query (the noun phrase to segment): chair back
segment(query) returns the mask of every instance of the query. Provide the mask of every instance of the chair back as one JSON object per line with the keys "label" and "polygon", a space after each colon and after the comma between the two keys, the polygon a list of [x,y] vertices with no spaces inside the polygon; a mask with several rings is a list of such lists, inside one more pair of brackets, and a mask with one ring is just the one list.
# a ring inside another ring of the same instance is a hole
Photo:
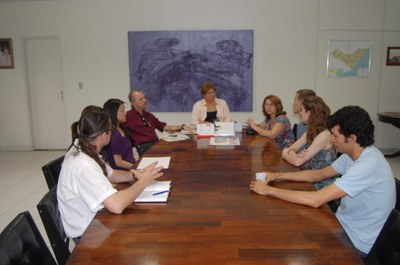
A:
{"label": "chair back", "polygon": [[396,203],[395,208],[400,211],[400,180],[396,178],[395,177],[396,189],[397,196],[396,199]]}
{"label": "chair back", "polygon": [[365,265],[399,265],[400,263],[400,213],[397,209],[393,209],[384,225],[371,250],[365,260]]}
{"label": "chair back", "polygon": [[28,211],[18,214],[2,232],[0,235],[0,265],[24,264],[41,265],[56,265],[56,263],[37,227],[29,212]]}
{"label": "chair back", "polygon": [[52,248],[57,260],[58,264],[65,264],[67,260],[70,255],[69,246],[69,240],[66,236],[63,226],[60,214],[58,208],[57,194],[56,193],[57,186],[55,186],[43,197],[37,206],[39,213],[48,237]]}
{"label": "chair back", "polygon": [[51,161],[42,167],[42,170],[44,175],[49,189],[57,185],[61,169],[62,163],[64,159],[64,155],[52,161]]}

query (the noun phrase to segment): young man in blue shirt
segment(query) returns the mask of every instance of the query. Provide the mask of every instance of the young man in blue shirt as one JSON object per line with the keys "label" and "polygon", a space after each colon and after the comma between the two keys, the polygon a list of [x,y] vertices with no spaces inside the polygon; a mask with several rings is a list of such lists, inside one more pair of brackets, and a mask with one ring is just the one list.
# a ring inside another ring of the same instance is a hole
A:
{"label": "young man in blue shirt", "polygon": [[[355,106],[347,106],[339,110],[329,117],[328,126],[332,133],[332,141],[340,153],[344,153],[333,164],[323,169],[281,173],[266,172],[265,182],[259,180],[250,182],[250,189],[255,192],[295,203],[307,205],[313,207],[318,207],[330,201],[341,198],[341,203],[335,214],[362,257],[368,254],[396,201],[396,194],[394,177],[390,166],[380,151],[374,145],[374,126],[367,112],[362,108]],[[300,191],[280,189],[269,185],[269,181],[286,180],[317,182],[339,174],[343,175],[333,183],[318,191]]]}

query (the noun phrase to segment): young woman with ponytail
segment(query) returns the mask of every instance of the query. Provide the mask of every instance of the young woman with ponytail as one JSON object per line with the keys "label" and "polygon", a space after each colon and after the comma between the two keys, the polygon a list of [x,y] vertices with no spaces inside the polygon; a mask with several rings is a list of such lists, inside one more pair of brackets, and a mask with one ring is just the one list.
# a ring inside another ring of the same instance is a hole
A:
{"label": "young woman with ponytail", "polygon": [[[101,108],[96,106],[88,106],[82,111],[80,119],[71,126],[73,141],[65,156],[60,175],[57,187],[57,191],[58,205],[65,231],[68,237],[75,239],[81,236],[99,209],[105,208],[112,213],[119,214],[136,199],[137,196],[148,186],[154,183],[156,178],[162,176],[161,167],[156,168],[154,163],[142,170],[133,170],[127,171],[117,170],[113,170],[109,165],[105,163],[100,154],[101,150],[109,143],[113,127],[108,113]],[[129,188],[119,191],[114,188],[112,183],[128,182],[135,181]]]}

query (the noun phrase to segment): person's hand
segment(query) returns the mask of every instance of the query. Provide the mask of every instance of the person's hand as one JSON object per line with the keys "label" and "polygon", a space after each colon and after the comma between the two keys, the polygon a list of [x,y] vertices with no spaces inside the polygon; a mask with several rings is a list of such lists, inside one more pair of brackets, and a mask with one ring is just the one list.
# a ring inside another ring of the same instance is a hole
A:
{"label": "person's hand", "polygon": [[290,150],[289,148],[285,148],[282,150],[282,154],[288,154]]}
{"label": "person's hand", "polygon": [[250,190],[259,194],[263,195],[267,195],[267,192],[269,188],[269,185],[265,182],[258,180],[254,180],[250,182]]}
{"label": "person's hand", "polygon": [[307,152],[307,149],[306,149],[301,152],[297,154],[297,157],[301,158],[305,156]]}
{"label": "person's hand", "polygon": [[265,172],[266,175],[265,180],[264,182],[267,183],[271,181],[275,181],[276,177],[281,173],[277,172]]}
{"label": "person's hand", "polygon": [[146,183],[146,186],[150,185],[154,183],[156,179],[163,175],[163,172],[160,171],[164,168],[162,167],[155,167],[157,163],[158,162],[154,162],[144,168],[139,170],[131,169],[131,171],[134,175],[135,177],[138,181],[142,181]]}
{"label": "person's hand", "polygon": [[192,133],[196,130],[195,129],[187,125],[184,125],[183,128],[183,130],[189,133]]}
{"label": "person's hand", "polygon": [[248,125],[249,126],[254,129],[255,123],[253,119],[249,117],[246,122]]}

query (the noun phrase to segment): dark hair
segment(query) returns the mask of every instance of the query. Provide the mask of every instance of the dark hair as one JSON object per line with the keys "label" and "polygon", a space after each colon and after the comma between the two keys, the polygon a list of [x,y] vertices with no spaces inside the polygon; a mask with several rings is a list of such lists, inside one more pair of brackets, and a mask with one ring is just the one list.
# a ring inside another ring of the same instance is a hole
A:
{"label": "dark hair", "polygon": [[357,143],[362,147],[368,147],[374,143],[374,126],[372,121],[369,115],[365,110],[358,106],[347,106],[340,109],[328,118],[328,126],[330,130],[337,125],[339,126],[339,132],[347,138],[351,135],[355,135],[357,138]]}
{"label": "dark hair", "polygon": [[267,119],[268,119],[272,118],[267,113],[265,110],[265,104],[268,99],[275,105],[276,109],[276,117],[278,117],[280,115],[285,115],[286,113],[287,112],[283,111],[283,105],[281,99],[277,96],[273,95],[269,95],[265,97],[262,104],[262,111],[265,117],[266,115]]}
{"label": "dark hair", "polygon": [[119,107],[124,103],[122,100],[113,98],[106,101],[103,106],[104,111],[106,111],[110,116],[111,122],[116,128],[118,124],[118,119],[117,115]]}
{"label": "dark hair", "polygon": [[74,146],[75,139],[78,139],[78,143],[75,147],[94,159],[97,163],[102,169],[104,175],[107,176],[106,166],[104,161],[101,159],[96,151],[96,146],[90,143],[98,136],[105,132],[109,132],[111,125],[109,114],[101,108],[97,106],[90,105],[85,108],[82,112],[79,121],[74,122],[71,126],[72,138],[72,143],[70,147]]}
{"label": "dark hair", "polygon": [[327,120],[330,114],[330,108],[326,104],[322,98],[317,96],[310,96],[303,99],[302,104],[303,107],[306,111],[310,111],[310,117],[308,122],[307,131],[307,143],[311,143],[318,134],[323,131],[327,129]]}

